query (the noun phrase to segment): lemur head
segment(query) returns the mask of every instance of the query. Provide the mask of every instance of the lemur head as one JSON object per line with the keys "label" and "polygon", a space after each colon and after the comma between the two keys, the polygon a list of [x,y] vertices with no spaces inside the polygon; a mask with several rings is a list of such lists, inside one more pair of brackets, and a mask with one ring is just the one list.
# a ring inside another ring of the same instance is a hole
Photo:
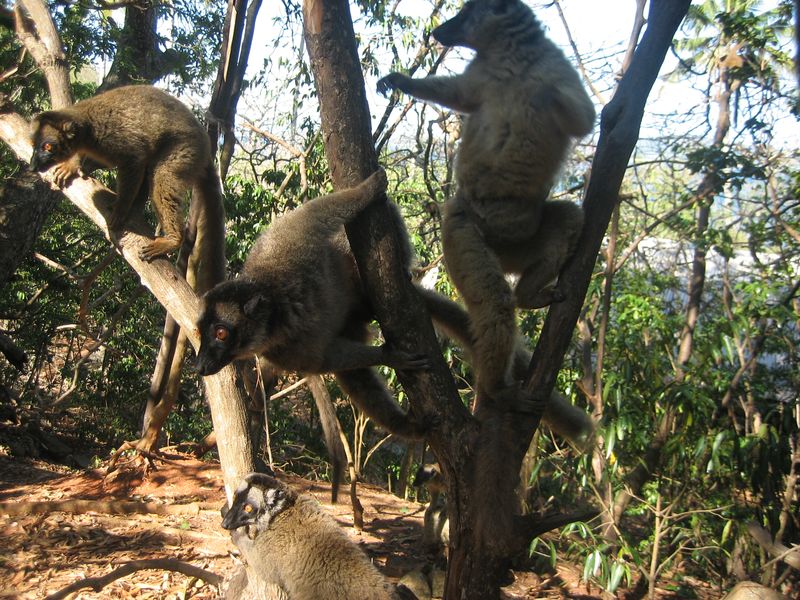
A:
{"label": "lemur head", "polygon": [[231,507],[222,509],[222,527],[233,532],[244,533],[251,540],[255,539],[259,532],[265,531],[276,516],[294,504],[297,495],[284,484],[269,475],[254,472],[246,475],[235,492]]}
{"label": "lemur head", "polygon": [[44,170],[56,163],[62,162],[71,157],[77,150],[76,144],[81,133],[81,128],[74,120],[62,111],[48,111],[38,115],[31,123],[31,137],[34,149],[30,162],[32,169],[39,171]]}
{"label": "lemur head", "polygon": [[458,14],[433,30],[432,35],[437,41],[446,46],[462,46],[480,51],[499,44],[504,44],[509,37],[522,34],[534,40],[541,32],[538,22],[529,7],[519,0],[470,0],[465,2]]}
{"label": "lemur head", "polygon": [[420,466],[415,474],[412,486],[417,487],[425,486],[431,493],[443,493],[447,491],[447,486],[438,464],[424,464]]}
{"label": "lemur head", "polygon": [[220,283],[204,295],[202,312],[198,324],[201,341],[195,364],[196,371],[204,376],[213,375],[234,360],[249,357],[260,352],[267,341],[268,332],[273,319],[272,302],[262,287],[251,281],[237,279]]}

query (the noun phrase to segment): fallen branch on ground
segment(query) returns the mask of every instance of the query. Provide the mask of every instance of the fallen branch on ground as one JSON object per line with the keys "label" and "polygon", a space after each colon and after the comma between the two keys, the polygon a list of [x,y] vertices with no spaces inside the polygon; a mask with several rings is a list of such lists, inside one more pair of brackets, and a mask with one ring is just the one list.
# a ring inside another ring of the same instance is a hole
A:
{"label": "fallen branch on ground", "polygon": [[145,514],[168,515],[196,515],[202,510],[217,510],[218,507],[197,503],[193,503],[178,505],[167,505],[150,502],[91,500],[71,499],[60,501],[18,502],[8,502],[0,503],[0,515],[16,517],[56,512],[79,513],[94,512],[108,514]]}
{"label": "fallen branch on ground", "polygon": [[150,559],[129,562],[109,573],[100,577],[87,578],[76,582],[46,597],[46,600],[60,600],[81,589],[90,588],[97,593],[106,586],[116,580],[141,570],[156,569],[174,571],[203,581],[211,585],[218,585],[224,580],[221,576],[190,564],[173,559]]}

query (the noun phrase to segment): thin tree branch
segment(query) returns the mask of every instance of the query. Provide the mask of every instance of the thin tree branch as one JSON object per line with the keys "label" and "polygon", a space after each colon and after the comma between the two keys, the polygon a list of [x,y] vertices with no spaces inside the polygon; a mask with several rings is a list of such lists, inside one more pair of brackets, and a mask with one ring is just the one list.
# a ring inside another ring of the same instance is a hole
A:
{"label": "thin tree branch", "polygon": [[[584,64],[580,53],[574,40],[562,9],[560,0],[555,0],[554,4],[556,8],[572,49],[577,65],[586,85],[588,86],[592,93],[601,105],[607,104],[607,100],[603,94],[595,86],[592,78],[590,78]],[[645,0],[638,0],[643,5]]]}

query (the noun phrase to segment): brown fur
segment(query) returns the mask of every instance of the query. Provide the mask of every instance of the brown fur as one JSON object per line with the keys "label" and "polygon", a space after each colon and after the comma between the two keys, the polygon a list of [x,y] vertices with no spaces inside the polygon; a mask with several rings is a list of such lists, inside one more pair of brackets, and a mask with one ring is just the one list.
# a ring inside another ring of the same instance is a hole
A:
{"label": "brown fur", "polygon": [[231,507],[224,516],[223,527],[232,531],[233,540],[241,552],[248,565],[248,578],[252,573],[264,582],[278,586],[292,600],[400,600],[397,591],[377,570],[330,515],[311,496],[298,495],[281,482],[267,475],[254,473],[247,476],[237,490]]}
{"label": "brown fur", "polygon": [[[575,71],[561,52],[545,35],[531,10],[519,0],[469,0],[457,16],[434,29],[433,36],[444,45],[462,45],[476,50],[475,58],[461,75],[415,79],[393,72],[377,84],[382,92],[394,87],[413,96],[466,113],[456,167],[457,193],[445,205],[443,224],[444,255],[448,271],[468,307],[473,334],[479,397],[490,396],[501,400],[507,393],[519,400],[511,366],[516,343],[515,307],[536,308],[563,299],[563,291],[552,284],[574,249],[583,224],[583,210],[569,202],[546,201],[573,139],[591,132],[596,112]],[[520,277],[513,291],[505,278],[507,272]]]}
{"label": "brown fur", "polygon": [[[394,433],[407,437],[419,437],[427,428],[408,417],[394,400],[382,378],[371,367],[384,364],[397,369],[425,368],[428,363],[424,357],[381,346],[367,344],[372,313],[360,282],[359,274],[345,237],[343,225],[378,198],[385,197],[386,177],[382,169],[356,187],[310,201],[277,219],[256,241],[238,278],[219,284],[204,296],[202,313],[198,326],[202,337],[197,360],[198,371],[204,375],[213,374],[233,360],[254,355],[260,355],[279,369],[311,373],[334,373],[340,385],[353,401],[379,425]],[[225,329],[225,339],[220,339],[219,330]]]}
{"label": "brown fur", "polygon": [[32,121],[33,156],[30,164],[39,171],[55,163],[54,180],[60,187],[80,172],[81,159],[89,158],[106,167],[117,168],[117,200],[108,226],[113,230],[121,230],[137,198],[145,191],[152,200],[163,234],[142,249],[141,258],[149,260],[179,249],[183,233],[181,205],[188,191],[193,188],[195,201],[207,202],[203,197],[220,197],[220,184],[214,169],[207,133],[187,107],[167,93],[153,87],[144,85],[120,87],[97,95],[68,108],[41,113]]}

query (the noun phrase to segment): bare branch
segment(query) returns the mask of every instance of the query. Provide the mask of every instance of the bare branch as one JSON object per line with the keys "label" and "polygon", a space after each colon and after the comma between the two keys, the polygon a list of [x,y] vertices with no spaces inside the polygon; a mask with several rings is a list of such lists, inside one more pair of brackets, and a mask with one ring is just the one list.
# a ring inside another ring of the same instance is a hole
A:
{"label": "bare branch", "polygon": [[[603,94],[595,86],[592,78],[590,78],[587,72],[577,45],[574,40],[562,9],[560,0],[555,0],[554,4],[556,8],[572,49],[578,67],[584,81],[600,104],[605,105],[607,101]],[[643,0],[639,0],[641,1],[643,5]]]}
{"label": "bare branch", "polygon": [[101,577],[87,578],[74,583],[55,593],[47,596],[46,600],[60,600],[81,589],[90,588],[97,593],[111,583],[116,580],[129,575],[140,570],[153,569],[168,570],[178,572],[193,578],[200,579],[212,585],[219,585],[224,580],[221,576],[184,562],[173,559],[154,559],[148,560],[132,561]]}
{"label": "bare branch", "polygon": [[646,0],[636,0],[636,8],[634,22],[626,51],[618,76],[619,78],[626,72],[630,65],[634,55],[641,32],[646,22],[644,15],[644,11]]}
{"label": "bare branch", "polygon": [[70,88],[68,68],[66,59],[57,30],[47,7],[42,0],[19,0],[14,10],[15,14],[15,27],[17,36],[42,70],[46,78],[51,97],[53,109],[59,109],[71,105],[73,100]]}

